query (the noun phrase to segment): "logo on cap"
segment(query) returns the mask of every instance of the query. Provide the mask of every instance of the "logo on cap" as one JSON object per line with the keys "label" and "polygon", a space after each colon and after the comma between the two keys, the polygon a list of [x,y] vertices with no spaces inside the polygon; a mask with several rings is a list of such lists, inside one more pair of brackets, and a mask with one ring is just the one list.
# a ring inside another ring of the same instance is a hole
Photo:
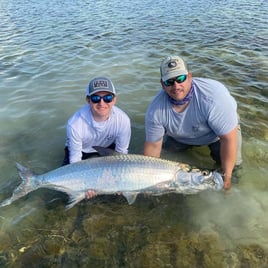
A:
{"label": "logo on cap", "polygon": [[177,66],[177,62],[176,61],[172,61],[168,63],[168,67],[171,68],[175,68]]}
{"label": "logo on cap", "polygon": [[95,80],[93,84],[93,88],[95,89],[100,88],[108,88],[106,89],[110,88],[108,86],[108,81],[106,80]]}

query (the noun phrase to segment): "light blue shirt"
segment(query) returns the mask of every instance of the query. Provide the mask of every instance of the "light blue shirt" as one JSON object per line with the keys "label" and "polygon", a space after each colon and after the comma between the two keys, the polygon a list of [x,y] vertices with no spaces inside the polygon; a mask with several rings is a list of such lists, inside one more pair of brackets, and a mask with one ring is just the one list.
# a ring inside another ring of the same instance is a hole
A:
{"label": "light blue shirt", "polygon": [[192,86],[194,87],[193,97],[184,111],[180,113],[176,112],[168,99],[167,93],[162,89],[154,99],[148,108],[146,114],[145,122],[146,134],[146,141],[151,142],[159,141],[165,134],[173,138],[178,142],[191,145],[207,145],[217,140],[218,136],[226,134],[232,130],[238,125],[237,104],[235,100],[230,94],[227,88],[221,83],[215,80],[200,78],[193,78]]}

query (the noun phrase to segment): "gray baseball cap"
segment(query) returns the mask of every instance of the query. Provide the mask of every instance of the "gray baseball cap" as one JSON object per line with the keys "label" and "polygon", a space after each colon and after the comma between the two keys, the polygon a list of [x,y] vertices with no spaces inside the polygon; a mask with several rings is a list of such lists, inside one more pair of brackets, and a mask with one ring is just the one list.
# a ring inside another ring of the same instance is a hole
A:
{"label": "gray baseball cap", "polygon": [[116,95],[115,87],[114,86],[111,80],[105,77],[97,77],[93,79],[92,79],[89,83],[86,89],[86,96],[90,96],[98,92],[105,91],[105,92],[109,92],[115,95]]}

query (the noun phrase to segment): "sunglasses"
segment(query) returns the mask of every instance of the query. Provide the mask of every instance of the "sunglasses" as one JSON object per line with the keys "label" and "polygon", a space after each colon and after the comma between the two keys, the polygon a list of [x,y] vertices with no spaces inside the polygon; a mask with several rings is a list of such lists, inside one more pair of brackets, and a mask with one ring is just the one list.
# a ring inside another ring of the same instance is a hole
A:
{"label": "sunglasses", "polygon": [[187,79],[187,75],[180,75],[178,76],[174,79],[169,79],[165,81],[163,81],[163,84],[166,86],[170,86],[174,85],[175,81],[180,84],[181,83],[182,83]]}
{"label": "sunglasses", "polygon": [[112,94],[108,94],[103,96],[95,95],[91,95],[90,98],[93,103],[100,103],[102,98],[105,103],[109,103],[113,101],[114,95]]}

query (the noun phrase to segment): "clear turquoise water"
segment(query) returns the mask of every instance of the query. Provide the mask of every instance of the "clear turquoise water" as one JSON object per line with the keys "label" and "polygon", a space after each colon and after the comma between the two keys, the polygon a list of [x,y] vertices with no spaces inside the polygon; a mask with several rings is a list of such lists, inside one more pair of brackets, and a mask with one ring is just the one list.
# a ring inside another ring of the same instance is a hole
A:
{"label": "clear turquoise water", "polygon": [[[0,151],[0,201],[8,196],[19,181],[15,165],[16,161],[32,168],[35,172],[40,173],[56,168],[61,164],[65,139],[65,124],[69,117],[85,102],[84,93],[88,80],[97,75],[108,76],[113,80],[119,94],[118,105],[128,113],[132,121],[132,137],[130,152],[141,153],[144,139],[144,116],[147,106],[160,88],[159,79],[159,63],[168,54],[180,55],[186,59],[194,75],[212,78],[225,83],[238,102],[243,134],[243,153],[244,163],[240,181],[229,196],[206,194],[186,199],[186,207],[180,205],[181,197],[159,197],[152,211],[146,198],[139,202],[136,209],[128,207],[125,202],[110,202],[103,204],[101,199],[81,204],[71,212],[64,212],[62,206],[50,209],[45,205],[47,193],[40,192],[33,194],[11,206],[0,210],[0,236],[5,236],[6,246],[0,246],[0,262],[7,264],[26,258],[30,262],[35,255],[26,251],[35,243],[48,237],[64,237],[71,240],[69,231],[61,235],[61,229],[67,230],[78,214],[92,225],[94,218],[104,218],[104,226],[114,219],[116,232],[122,234],[125,225],[139,229],[139,221],[144,221],[150,233],[146,246],[138,239],[126,244],[119,240],[112,246],[126,249],[122,254],[110,252],[115,259],[134,248],[148,249],[152,243],[160,253],[163,243],[170,243],[174,237],[160,238],[160,230],[169,230],[170,226],[180,227],[176,233],[179,237],[190,223],[190,231],[200,233],[207,229],[218,235],[220,244],[227,250],[233,250],[234,246],[257,244],[264,249],[268,249],[268,199],[267,194],[268,174],[268,54],[267,1],[170,1],[97,1],[32,1],[2,0],[0,4],[0,74],[1,78],[0,121],[1,128]],[[174,151],[163,151],[163,157],[201,166],[209,167],[213,165],[206,150],[200,149],[180,155]],[[101,244],[102,234],[94,235],[90,233],[90,243],[96,244],[99,251],[106,247]],[[123,216],[133,218],[132,224],[117,220]],[[100,254],[91,263],[103,263],[104,257]],[[170,263],[159,253],[158,258],[165,264]],[[179,214],[178,210],[188,215],[186,219]],[[13,253],[6,256],[7,248]],[[38,255],[42,261],[45,253]],[[68,246],[63,252],[71,252]],[[141,260],[147,260],[148,256],[143,256]],[[163,215],[168,219],[161,222]],[[18,251],[25,247],[25,252]],[[132,260],[134,255],[127,255]],[[115,214],[109,215],[111,209]],[[53,235],[51,229],[57,230]]]}

